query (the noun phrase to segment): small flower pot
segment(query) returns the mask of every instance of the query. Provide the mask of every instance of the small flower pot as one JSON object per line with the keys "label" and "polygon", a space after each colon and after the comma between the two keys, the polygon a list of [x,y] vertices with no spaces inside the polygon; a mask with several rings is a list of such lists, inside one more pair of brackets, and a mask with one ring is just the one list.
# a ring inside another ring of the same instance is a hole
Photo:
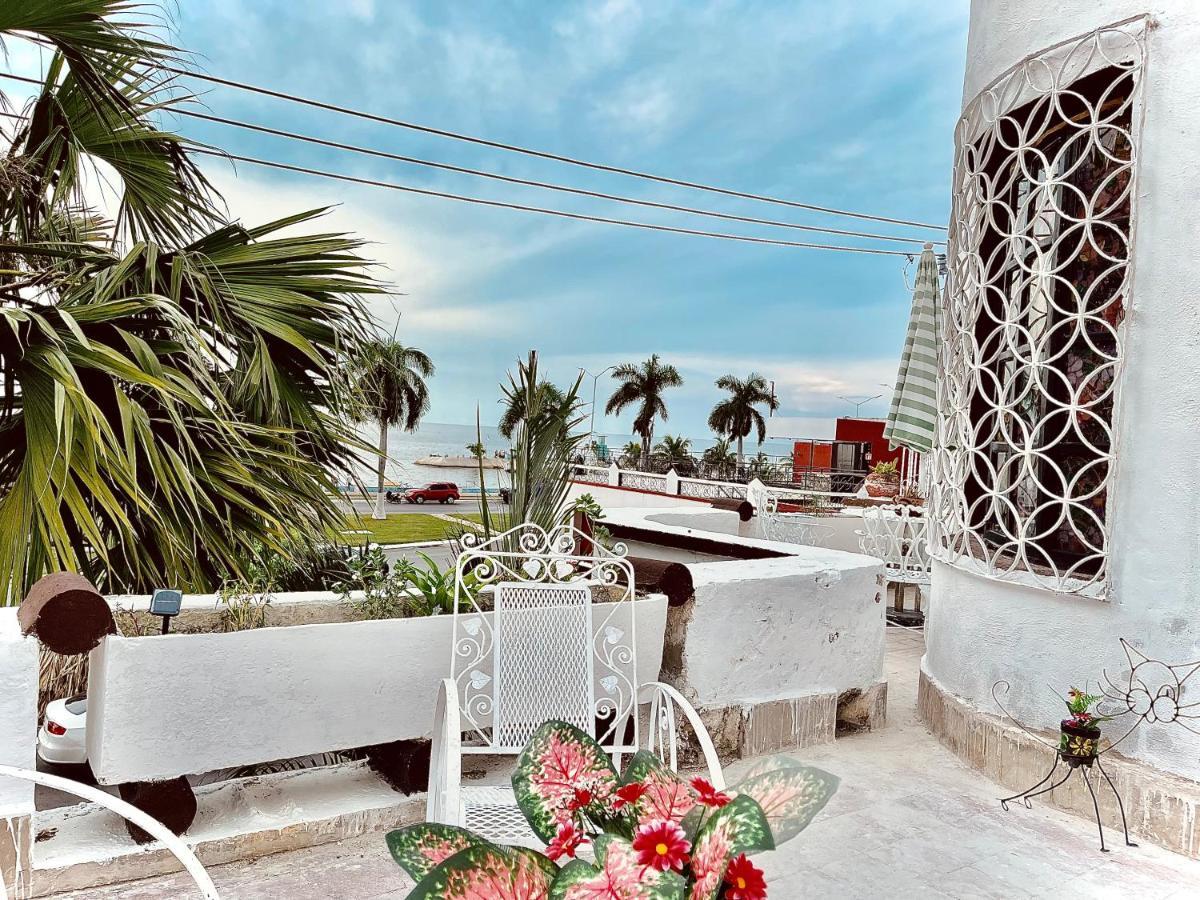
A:
{"label": "small flower pot", "polygon": [[868,496],[875,498],[893,498],[899,493],[899,477],[890,478],[872,473],[865,478],[865,486]]}
{"label": "small flower pot", "polygon": [[1068,719],[1060,722],[1061,731],[1058,755],[1072,768],[1082,765],[1091,766],[1098,754],[1101,731],[1100,727],[1079,725]]}

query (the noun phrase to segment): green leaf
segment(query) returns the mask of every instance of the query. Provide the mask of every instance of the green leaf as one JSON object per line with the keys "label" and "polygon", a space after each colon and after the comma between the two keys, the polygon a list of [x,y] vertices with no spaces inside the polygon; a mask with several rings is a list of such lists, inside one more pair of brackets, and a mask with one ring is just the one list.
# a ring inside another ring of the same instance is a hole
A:
{"label": "green leaf", "polygon": [[549,843],[556,835],[558,823],[571,817],[569,806],[577,789],[590,791],[597,803],[605,803],[617,784],[617,774],[604,750],[587,734],[566,722],[550,720],[538,728],[518,758],[512,781],[515,796],[532,829],[544,842]]}
{"label": "green leaf", "polygon": [[467,848],[487,844],[484,839],[465,829],[454,826],[425,822],[389,832],[386,837],[387,845],[394,860],[415,880],[420,881],[442,862]]}
{"label": "green leaf", "polygon": [[674,872],[662,872],[639,865],[631,843],[623,838],[605,834],[597,839],[598,867],[577,859],[563,867],[554,881],[549,900],[605,900],[610,897],[625,900],[681,900],[685,896],[686,884],[682,876]]}
{"label": "green leaf", "polygon": [[691,900],[717,900],[729,861],[740,854],[774,849],[770,826],[761,807],[749,796],[741,795],[714,813],[702,826],[692,849],[692,865],[694,884]]}
{"label": "green leaf", "polygon": [[768,819],[776,846],[793,838],[806,828],[834,794],[840,781],[836,776],[816,768],[799,764],[785,757],[771,761],[776,767],[765,770],[761,764],[737,785],[735,791],[739,795],[748,796],[757,801]]}
{"label": "green leaf", "polygon": [[548,900],[551,884],[551,875],[542,864],[525,851],[515,852],[488,844],[483,844],[465,849],[441,863],[421,880],[406,900],[448,900],[492,898],[508,900]]}

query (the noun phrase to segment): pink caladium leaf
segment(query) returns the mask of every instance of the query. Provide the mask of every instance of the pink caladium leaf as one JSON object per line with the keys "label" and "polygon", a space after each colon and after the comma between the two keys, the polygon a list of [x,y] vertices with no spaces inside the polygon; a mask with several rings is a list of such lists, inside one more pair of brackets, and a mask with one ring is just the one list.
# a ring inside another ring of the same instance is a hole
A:
{"label": "pink caladium leaf", "polygon": [[550,896],[551,900],[683,900],[686,890],[685,878],[673,871],[662,872],[640,865],[631,843],[623,838],[607,835],[596,838],[597,862],[595,866],[581,860],[575,860],[562,869],[553,883]]}
{"label": "pink caladium leaf", "polygon": [[652,821],[671,821],[680,824],[697,803],[696,794],[688,782],[667,767],[654,755],[645,751],[639,751],[630,760],[622,778],[623,785],[639,781],[646,789],[634,806],[639,825]]}
{"label": "pink caladium leaf", "polygon": [[465,849],[444,861],[426,875],[408,896],[407,900],[528,900],[549,900],[554,867],[552,863],[548,867],[541,862],[534,851],[519,851],[483,844]]}
{"label": "pink caladium leaf", "polygon": [[692,850],[692,870],[694,881],[688,900],[715,900],[719,895],[727,868],[732,859],[740,854],[773,849],[774,843],[769,825],[761,807],[751,797],[742,795],[714,812],[701,827]]}
{"label": "pink caladium leaf", "polygon": [[418,882],[441,863],[465,849],[487,843],[484,839],[463,828],[435,823],[421,823],[389,832],[385,839],[393,858],[412,878]]}
{"label": "pink caladium leaf", "polygon": [[548,721],[536,731],[519,757],[511,780],[517,801],[534,833],[548,844],[555,837],[559,823],[573,817],[579,811],[575,805],[578,792],[588,792],[591,804],[598,806],[606,805],[618,783],[617,774],[607,755],[595,740],[579,729],[563,721]]}
{"label": "pink caladium leaf", "polygon": [[751,797],[758,802],[769,822],[776,845],[792,839],[807,827],[835,793],[840,781],[837,777],[823,770],[797,763],[781,756],[765,766],[761,764],[738,783],[735,790],[737,794]]}

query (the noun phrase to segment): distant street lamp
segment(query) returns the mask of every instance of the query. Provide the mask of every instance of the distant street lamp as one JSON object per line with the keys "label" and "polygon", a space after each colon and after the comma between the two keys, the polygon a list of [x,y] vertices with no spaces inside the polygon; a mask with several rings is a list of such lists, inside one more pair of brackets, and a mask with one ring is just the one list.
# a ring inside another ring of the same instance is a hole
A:
{"label": "distant street lamp", "polygon": [[594,434],[594,425],[596,396],[599,377],[618,367],[614,364],[609,366],[598,373],[594,374],[580,366],[580,372],[593,378],[593,388],[589,434],[589,442],[591,442]]}
{"label": "distant street lamp", "polygon": [[863,398],[855,397],[839,396],[840,400],[856,405],[855,417],[858,418],[862,406],[870,402],[883,396],[881,393],[873,396]]}

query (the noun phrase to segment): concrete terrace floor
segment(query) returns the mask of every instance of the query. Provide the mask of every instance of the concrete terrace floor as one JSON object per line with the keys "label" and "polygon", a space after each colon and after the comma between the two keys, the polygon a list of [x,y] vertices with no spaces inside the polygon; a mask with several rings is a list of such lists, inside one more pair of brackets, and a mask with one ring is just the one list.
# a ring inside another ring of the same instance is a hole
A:
{"label": "concrete terrace floor", "polygon": [[[795,757],[833,772],[842,779],[838,793],[809,829],[779,850],[755,857],[766,871],[771,898],[1001,898],[1056,897],[1171,898],[1200,897],[1200,863],[1147,844],[1127,848],[1117,833],[1107,832],[1112,853],[1099,852],[1095,823],[1037,804],[1030,811],[1016,804],[1006,813],[995,800],[1007,792],[961,763],[929,734],[916,717],[916,693],[923,638],[919,632],[888,629],[889,724],[882,730],[839,738],[835,743],[796,752]],[[404,897],[411,885],[390,859],[381,835],[369,835],[344,842],[210,869],[223,898],[242,900],[318,898],[322,900],[378,900]],[[170,877],[58,896],[75,900],[160,900],[198,896],[185,876]]]}

